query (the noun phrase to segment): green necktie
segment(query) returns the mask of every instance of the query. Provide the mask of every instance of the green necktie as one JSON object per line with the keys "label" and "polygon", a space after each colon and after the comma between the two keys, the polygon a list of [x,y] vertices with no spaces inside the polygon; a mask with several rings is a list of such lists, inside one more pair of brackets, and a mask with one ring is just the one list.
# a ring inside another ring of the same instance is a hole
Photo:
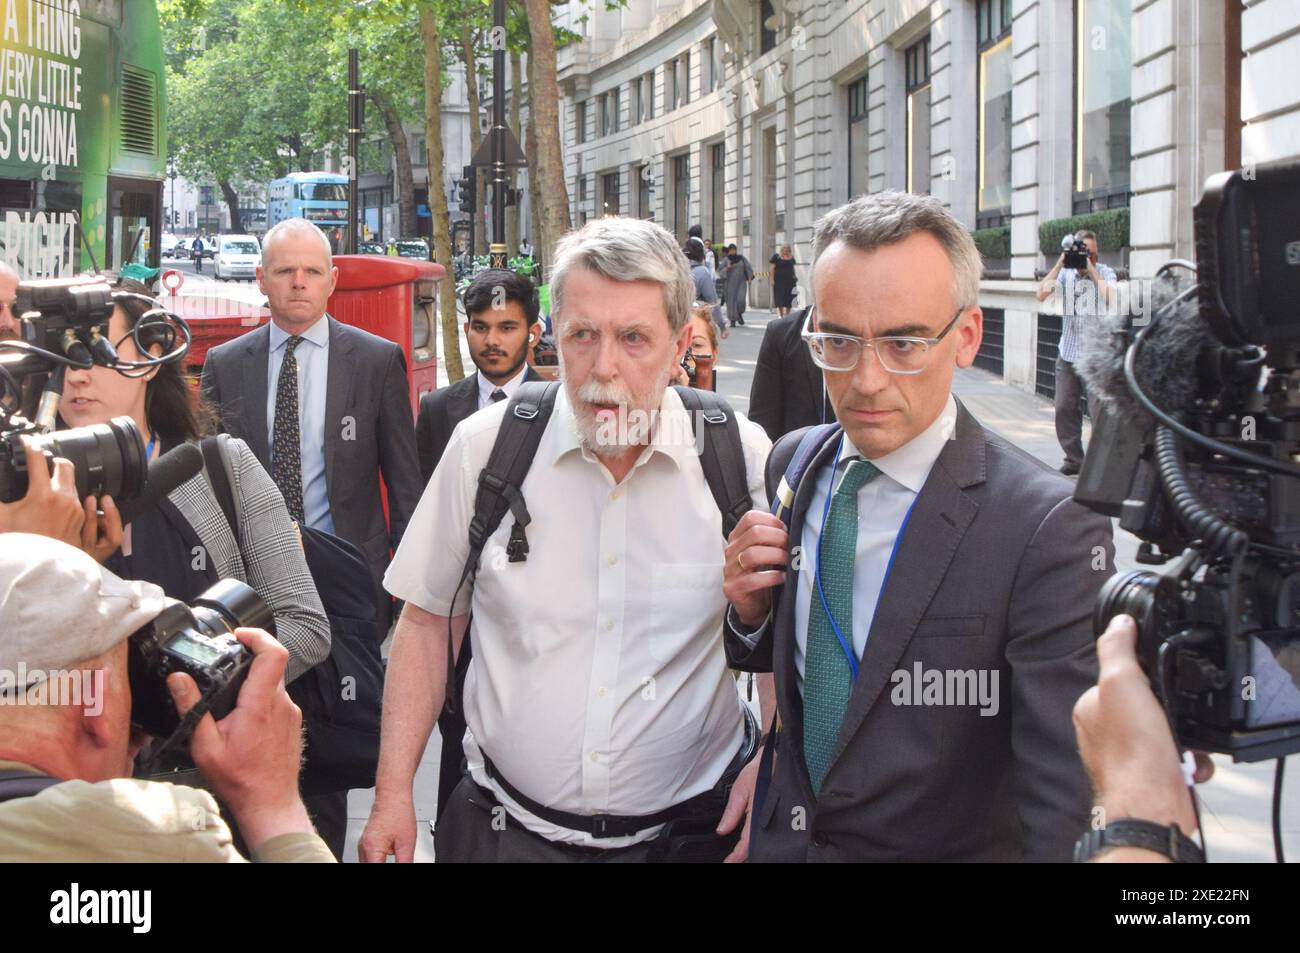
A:
{"label": "green necktie", "polygon": [[[827,616],[814,581],[806,637],[804,687],[804,752],[814,793],[819,793],[826,774],[852,687],[852,670]],[[858,520],[857,492],[882,471],[861,457],[850,460],[841,482],[834,492],[818,550],[822,590],[826,603],[845,637],[852,643],[852,596]]]}

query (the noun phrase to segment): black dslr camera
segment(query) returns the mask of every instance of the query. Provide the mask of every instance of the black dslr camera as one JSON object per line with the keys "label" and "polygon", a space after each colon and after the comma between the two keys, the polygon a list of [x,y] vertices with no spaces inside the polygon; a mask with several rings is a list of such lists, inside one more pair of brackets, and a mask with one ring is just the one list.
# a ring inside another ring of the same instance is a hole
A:
{"label": "black dslr camera", "polygon": [[1084,239],[1076,238],[1074,234],[1067,234],[1062,240],[1061,245],[1064,255],[1063,268],[1072,269],[1082,272],[1087,270],[1090,257],[1088,246]]}
{"label": "black dslr camera", "polygon": [[[224,579],[206,590],[189,605],[174,603],[130,637],[128,673],[132,692],[132,723],[149,734],[176,744],[188,737],[193,723],[207,711],[219,720],[232,710],[254,656],[233,636],[234,628],[247,627],[274,630],[273,615],[256,591],[234,579]],[[202,696],[184,730],[166,683],[167,677],[178,671],[192,676]]]}
{"label": "black dslr camera", "polygon": [[1097,422],[1075,493],[1075,500],[1110,517],[1142,540],[1137,561],[1156,567],[1115,575],[1102,590],[1094,619],[1098,633],[1120,612],[1138,620],[1140,658],[1183,746],[1255,761],[1300,751],[1300,468],[1295,462],[1300,454],[1300,161],[1260,165],[1251,176],[1226,172],[1210,179],[1195,210],[1196,281],[1155,312],[1152,321],[1139,329],[1117,326],[1109,334],[1115,386],[1097,388],[1111,397]]}
{"label": "black dslr camera", "polygon": [[54,434],[66,370],[105,366],[127,375],[142,374],[157,365],[181,359],[188,349],[191,331],[182,319],[156,307],[133,325],[131,335],[140,353],[147,355],[152,344],[162,344],[164,355],[131,362],[120,359],[109,337],[109,323],[117,298],[142,297],[115,287],[99,275],[20,281],[14,310],[20,324],[19,341],[0,341],[0,503],[21,499],[27,491],[26,457],[21,437],[36,436],[50,462],[57,455],[73,462],[79,497],[109,495],[121,503],[139,494],[147,465],[144,443],[134,422],[122,416],[106,424],[70,429]]}

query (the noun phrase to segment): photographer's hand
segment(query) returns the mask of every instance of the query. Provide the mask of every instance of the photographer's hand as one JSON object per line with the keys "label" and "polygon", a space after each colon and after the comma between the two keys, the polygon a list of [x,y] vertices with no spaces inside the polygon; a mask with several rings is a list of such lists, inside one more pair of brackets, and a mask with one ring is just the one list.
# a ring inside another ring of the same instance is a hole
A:
{"label": "photographer's hand", "polygon": [[123,542],[124,531],[119,510],[110,496],[104,495],[98,503],[102,508],[102,517],[93,496],[87,497],[84,504],[84,519],[81,532],[81,548],[102,564],[120,548]]}
{"label": "photographer's hand", "polygon": [[[1188,837],[1197,829],[1191,797],[1182,777],[1179,754],[1165,714],[1136,658],[1137,628],[1131,616],[1116,615],[1096,644],[1100,668],[1098,684],[1087,691],[1075,704],[1073,717],[1082,760],[1092,779],[1104,814],[1103,821],[1130,817],[1167,825],[1175,822]],[[1134,851],[1155,860],[1159,855]]]}
{"label": "photographer's hand", "polygon": [[[197,723],[189,745],[195,763],[218,797],[230,805],[249,850],[255,851],[270,838],[288,833],[315,832],[297,789],[302,747],[302,712],[285,692],[284,674],[289,652],[263,630],[240,628],[234,632],[239,641],[256,655],[234,709],[218,723],[208,713]],[[197,686],[187,674],[175,673],[167,680],[179,713],[183,716],[200,700]]]}
{"label": "photographer's hand", "polygon": [[0,532],[20,532],[48,536],[82,549],[82,532],[85,514],[76,494],[75,472],[71,461],[61,458],[54,458],[54,472],[52,477],[43,452],[31,438],[23,437],[29,485],[23,499],[10,503],[0,503]]}

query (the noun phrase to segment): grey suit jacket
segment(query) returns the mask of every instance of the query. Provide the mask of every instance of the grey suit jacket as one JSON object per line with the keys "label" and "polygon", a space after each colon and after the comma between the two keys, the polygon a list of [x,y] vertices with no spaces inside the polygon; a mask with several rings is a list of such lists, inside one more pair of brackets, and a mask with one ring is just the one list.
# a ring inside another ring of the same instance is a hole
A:
{"label": "grey suit jacket", "polygon": [[[426,484],[432,475],[456,426],[463,420],[478,410],[479,391],[478,386],[478,371],[453,384],[421,395],[416,428],[418,457],[422,482]],[[543,380],[530,365],[524,375],[524,382]]]}
{"label": "grey suit jacket", "polygon": [[[794,665],[794,575],[788,575],[774,613],[750,647],[727,627],[727,654],[736,665],[775,671],[780,723],[773,776],[754,819],[749,856],[755,860],[967,861],[1066,860],[1089,819],[1091,789],[1077,753],[1071,714],[1074,702],[1097,679],[1092,615],[1098,592],[1114,566],[1110,522],[1072,502],[1072,483],[1019,449],[987,431],[959,404],[958,423],[917,498],[878,604],[820,798],[813,796],[802,748],[803,705]],[[920,671],[985,673],[988,686],[998,673],[997,714],[982,715],[978,705],[904,704],[902,672],[912,682]],[[798,546],[814,482],[812,468],[797,490],[789,541]],[[836,447],[831,441],[813,467],[829,465]],[[782,474],[769,472],[769,491]]]}
{"label": "grey suit jacket", "polygon": [[[369,561],[379,594],[383,592],[381,581],[392,552],[399,544],[421,492],[405,358],[398,344],[329,318],[329,350],[324,443],[328,500],[336,534],[357,546]],[[268,391],[269,326],[264,326],[208,351],[202,374],[202,393],[219,409],[223,430],[246,441],[268,473],[272,472],[266,418]],[[388,493],[389,521],[385,522],[380,485],[381,474]],[[386,631],[388,600],[381,598],[381,632]]]}

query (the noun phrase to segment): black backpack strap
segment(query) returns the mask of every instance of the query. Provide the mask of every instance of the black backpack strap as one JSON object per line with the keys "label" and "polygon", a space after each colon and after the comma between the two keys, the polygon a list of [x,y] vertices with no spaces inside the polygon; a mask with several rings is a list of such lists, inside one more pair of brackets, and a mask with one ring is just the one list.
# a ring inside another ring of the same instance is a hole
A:
{"label": "black backpack strap", "polygon": [[225,434],[205,437],[199,444],[204,458],[205,475],[229,524],[238,548],[242,552],[242,545],[235,501],[230,478],[228,456],[225,445]]}
{"label": "black backpack strap", "polygon": [[[469,552],[452,603],[454,604],[461,588],[468,583],[472,587],[477,565],[488,540],[500,525],[507,511],[515,518],[507,548],[507,555],[510,562],[526,561],[529,549],[525,529],[531,521],[520,487],[530,468],[553,409],[560,383],[545,381],[530,381],[521,384],[509,402],[486,465],[479,475],[474,510],[469,529]],[[447,653],[445,707],[453,713],[460,709],[456,664],[449,623]]]}
{"label": "black backpack strap", "polygon": [[[726,539],[744,514],[754,508],[748,487],[748,475],[736,415],[726,401],[713,392],[679,385],[673,385],[691,417],[692,428],[701,451],[700,460],[703,472],[722,517],[722,534]],[[702,420],[703,432],[698,431]]]}
{"label": "black backpack strap", "polygon": [[62,783],[60,779],[21,769],[2,769],[0,773],[0,803],[7,801],[36,795],[47,788]]}

